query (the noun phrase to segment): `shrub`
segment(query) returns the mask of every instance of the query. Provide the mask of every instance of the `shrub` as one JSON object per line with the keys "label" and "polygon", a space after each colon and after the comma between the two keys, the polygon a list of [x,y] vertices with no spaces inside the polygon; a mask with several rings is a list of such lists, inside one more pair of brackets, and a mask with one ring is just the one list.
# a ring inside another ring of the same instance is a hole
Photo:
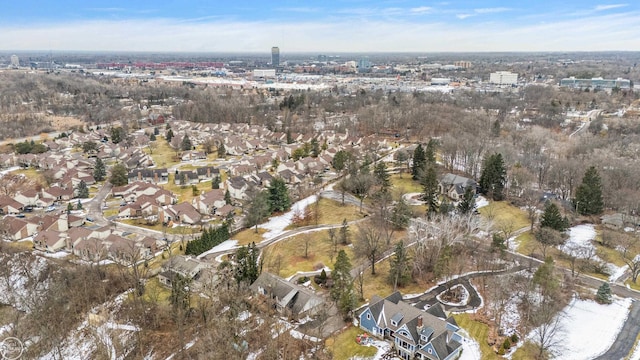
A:
{"label": "shrub", "polygon": [[501,346],[497,353],[499,355],[505,355],[506,352],[504,348],[502,347]]}
{"label": "shrub", "polygon": [[506,350],[510,349],[511,345],[511,343],[510,338],[505,338],[504,342],[503,343],[503,348]]}
{"label": "shrub", "polygon": [[309,282],[309,277],[305,276],[298,278],[297,283],[299,284],[303,284],[307,282],[308,280]]}
{"label": "shrub", "polygon": [[511,343],[514,344],[518,342],[519,340],[518,336],[515,333],[511,335],[510,340],[511,338]]}

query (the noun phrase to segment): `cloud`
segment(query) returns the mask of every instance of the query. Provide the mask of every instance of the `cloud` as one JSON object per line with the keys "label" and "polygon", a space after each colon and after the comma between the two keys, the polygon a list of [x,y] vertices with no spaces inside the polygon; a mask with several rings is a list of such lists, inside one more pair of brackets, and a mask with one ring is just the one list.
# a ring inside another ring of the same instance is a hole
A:
{"label": "cloud", "polygon": [[609,4],[605,5],[597,5],[594,9],[594,11],[602,11],[619,8],[628,6],[628,4]]}
{"label": "cloud", "polygon": [[316,7],[287,7],[283,8],[278,8],[275,10],[285,12],[304,13],[316,13],[321,11],[323,9]]}
{"label": "cloud", "polygon": [[[491,26],[470,22],[428,22],[414,18],[386,19],[368,18],[345,18],[313,20],[242,21],[226,18],[211,19],[203,21],[187,21],[172,19],[148,19],[92,20],[51,24],[0,25],[0,46],[5,50],[147,51],[181,52],[259,52],[269,56],[271,47],[276,41],[283,53],[302,52],[358,52],[511,51],[581,51],[636,50],[640,31],[637,22],[640,11],[622,13],[603,13],[580,18],[564,18],[559,21],[548,20],[544,23],[516,22],[506,19],[495,20]],[[435,32],[440,36],[427,36]]]}
{"label": "cloud", "polygon": [[420,6],[422,7],[418,7],[412,8],[411,7],[410,12],[414,14],[422,14],[429,13],[433,11],[433,8],[426,6]]}
{"label": "cloud", "polygon": [[455,16],[459,19],[464,19],[477,15],[475,14],[464,13],[462,14],[458,14]]}
{"label": "cloud", "polygon": [[102,12],[123,12],[127,10],[125,8],[113,7],[106,7],[104,8],[90,8],[86,9],[89,11]]}
{"label": "cloud", "polygon": [[474,12],[478,14],[484,14],[497,13],[509,11],[511,10],[510,8],[502,7],[496,7],[494,8],[480,8],[474,9]]}

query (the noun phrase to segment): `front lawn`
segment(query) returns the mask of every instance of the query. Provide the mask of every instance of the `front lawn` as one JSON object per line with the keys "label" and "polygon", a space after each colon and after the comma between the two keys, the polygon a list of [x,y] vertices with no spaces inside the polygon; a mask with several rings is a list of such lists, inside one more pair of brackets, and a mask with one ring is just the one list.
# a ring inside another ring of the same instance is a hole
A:
{"label": "front lawn", "polygon": [[372,346],[362,346],[356,342],[356,337],[364,332],[363,330],[353,326],[350,326],[349,328],[335,336],[328,338],[325,343],[326,348],[330,350],[332,354],[332,358],[336,360],[346,360],[354,357],[365,358],[373,357],[377,352],[377,348]]}
{"label": "front lawn", "polygon": [[486,219],[493,222],[494,226],[494,229],[499,230],[506,228],[505,227],[512,231],[514,231],[531,225],[525,211],[512,205],[506,201],[491,201],[488,205],[479,209],[480,214]]}
{"label": "front lawn", "polygon": [[391,181],[392,187],[394,194],[398,195],[409,193],[419,193],[423,192],[423,186],[419,182],[412,179],[412,175],[409,173],[391,174]]}

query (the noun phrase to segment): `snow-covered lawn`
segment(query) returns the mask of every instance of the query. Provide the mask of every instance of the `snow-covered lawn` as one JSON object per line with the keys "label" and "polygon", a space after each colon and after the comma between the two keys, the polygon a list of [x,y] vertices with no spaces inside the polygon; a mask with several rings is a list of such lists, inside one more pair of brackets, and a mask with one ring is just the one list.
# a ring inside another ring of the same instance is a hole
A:
{"label": "snow-covered lawn", "polygon": [[[369,342],[366,346],[373,346],[377,348],[377,352],[372,358],[368,358],[366,359],[378,360],[382,359],[383,355],[387,353],[391,348],[391,346],[388,342],[372,339],[371,338]],[[353,357],[349,360],[359,360],[364,359],[364,358],[357,356]]]}
{"label": "snow-covered lawn", "polygon": [[403,200],[409,205],[422,205],[426,203],[421,199],[421,197],[422,193],[409,193],[403,195]]}
{"label": "snow-covered lawn", "polygon": [[489,205],[489,203],[487,199],[482,196],[478,196],[475,200],[476,209],[478,209]]}
{"label": "snow-covered lawn", "polygon": [[223,251],[231,250],[237,247],[238,241],[236,240],[226,240],[218,245],[203,253],[197,256],[198,260],[204,257],[209,254],[218,252]]}
{"label": "snow-covered lawn", "polygon": [[[562,331],[562,349],[558,349],[559,357],[565,360],[580,360],[591,359],[607,351],[613,343],[628,316],[631,299],[624,299],[614,298],[614,302],[609,305],[602,305],[590,300],[581,300],[575,299],[563,310],[560,323]],[[531,338],[532,334],[527,337]]]}
{"label": "snow-covered lawn", "polygon": [[474,340],[467,336],[467,337],[463,336],[462,347],[462,353],[459,360],[480,360],[482,357],[482,355],[479,344]]}
{"label": "snow-covered lawn", "polygon": [[263,238],[267,240],[282,234],[285,228],[290,225],[295,214],[304,214],[304,209],[310,204],[314,203],[317,199],[316,195],[312,195],[293,204],[291,210],[281,215],[269,218],[269,221],[258,226],[267,230],[267,232],[263,234]]}
{"label": "snow-covered lawn", "polygon": [[[593,224],[580,224],[569,229],[569,239],[561,246],[559,248],[562,252],[573,255],[578,258],[589,258],[595,261],[605,262],[596,255],[596,248],[592,242],[596,236],[596,231]],[[609,281],[614,282],[621,276],[622,276],[627,269],[626,267],[619,267],[611,263],[606,263],[609,269],[610,275]]]}

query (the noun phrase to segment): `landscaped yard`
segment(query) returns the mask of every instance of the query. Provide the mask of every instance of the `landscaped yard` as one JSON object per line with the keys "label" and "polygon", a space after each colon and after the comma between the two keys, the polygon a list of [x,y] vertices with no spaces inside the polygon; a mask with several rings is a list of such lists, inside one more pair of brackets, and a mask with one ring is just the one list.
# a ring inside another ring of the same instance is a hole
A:
{"label": "landscaped yard", "polygon": [[356,337],[365,331],[351,325],[349,328],[337,335],[327,339],[325,345],[332,353],[332,358],[338,360],[345,360],[353,358],[351,357],[369,358],[373,356],[377,353],[377,348],[372,346],[362,346],[356,342]]}
{"label": "landscaped yard", "polygon": [[152,149],[148,147],[144,149],[151,155],[154,162],[157,166],[161,168],[170,167],[180,163],[180,160],[175,158],[176,154],[175,150],[171,148],[167,141],[162,136],[158,136],[156,141],[153,142]]}
{"label": "landscaped yard", "polygon": [[[364,271],[364,283],[363,290],[365,301],[366,303],[374,295],[385,297],[394,292],[393,286],[388,282],[389,266],[389,258],[375,265],[376,267],[376,276],[371,275],[371,269],[369,268]],[[435,285],[418,282],[413,281],[404,287],[396,289],[404,295],[409,294],[418,294],[423,293],[433,285]]]}
{"label": "landscaped yard", "polygon": [[[193,192],[192,185],[181,186],[174,183],[175,173],[169,173],[168,181],[166,184],[162,184],[161,187],[165,189],[174,193],[177,197],[179,202],[187,202],[191,203],[191,200],[200,195],[194,195]],[[211,191],[212,187],[211,181],[207,181],[194,184],[200,193],[208,191]]]}
{"label": "landscaped yard", "polygon": [[467,331],[472,338],[479,344],[482,355],[482,360],[498,360],[503,358],[498,356],[487,343],[489,328],[489,326],[481,322],[471,319],[470,314],[464,313],[462,314],[453,314],[454,318],[459,326]]}
{"label": "landscaped yard", "polygon": [[255,232],[255,227],[251,227],[253,228],[243,230],[234,235],[231,236],[231,239],[238,241],[238,245],[248,245],[253,242],[258,243],[264,240],[262,236],[267,230],[262,228],[258,228],[258,233]]}
{"label": "landscaped yard", "polygon": [[423,192],[423,186],[417,181],[413,180],[410,173],[403,173],[399,174],[393,174],[391,177],[392,188],[395,195],[399,195],[409,193]]}

